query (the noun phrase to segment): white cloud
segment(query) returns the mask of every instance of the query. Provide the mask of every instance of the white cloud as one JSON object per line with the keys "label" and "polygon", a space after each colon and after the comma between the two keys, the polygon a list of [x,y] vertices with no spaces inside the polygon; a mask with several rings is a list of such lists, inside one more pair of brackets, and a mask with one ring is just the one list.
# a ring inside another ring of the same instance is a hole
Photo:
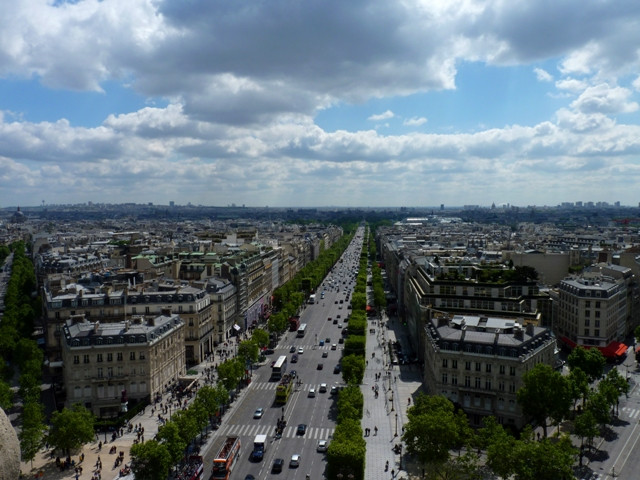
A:
{"label": "white cloud", "polygon": [[583,113],[598,113],[607,114],[630,113],[638,110],[638,103],[628,100],[632,93],[628,89],[616,86],[612,87],[604,83],[586,89],[571,105],[571,107]]}
{"label": "white cloud", "polygon": [[380,121],[392,118],[395,116],[393,112],[389,110],[386,110],[386,111],[380,114],[376,114],[369,116],[367,120],[372,121]]}
{"label": "white cloud", "polygon": [[426,123],[427,122],[427,118],[423,117],[414,117],[406,119],[403,121],[403,125],[408,126],[420,126]]}
{"label": "white cloud", "polygon": [[543,69],[539,68],[534,68],[534,72],[538,81],[547,82],[551,82],[553,79],[552,75]]}
{"label": "white cloud", "polygon": [[572,78],[568,78],[564,78],[557,81],[555,83],[556,88],[576,93],[585,90],[589,84],[585,81]]}

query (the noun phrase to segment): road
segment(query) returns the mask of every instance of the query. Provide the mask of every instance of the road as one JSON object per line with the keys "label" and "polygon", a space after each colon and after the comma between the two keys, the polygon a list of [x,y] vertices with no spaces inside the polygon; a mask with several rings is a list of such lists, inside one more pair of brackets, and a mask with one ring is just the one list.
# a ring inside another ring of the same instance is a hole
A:
{"label": "road", "polygon": [[[205,478],[209,478],[214,457],[227,436],[239,436],[242,443],[241,459],[235,464],[232,477],[241,479],[250,474],[257,478],[304,479],[308,473],[311,479],[323,478],[326,465],[325,454],[316,451],[319,440],[331,440],[335,429],[337,395],[330,395],[331,385],[343,385],[342,375],[334,372],[334,367],[340,362],[343,347],[339,340],[346,325],[343,320],[350,314],[346,298],[350,296],[355,284],[355,272],[358,268],[362,243],[362,231],[342,255],[342,262],[337,263],[318,290],[317,303],[305,307],[299,322],[307,324],[307,332],[303,338],[298,338],[294,332],[287,332],[265,364],[254,370],[251,383],[225,416],[221,425],[203,453],[205,460]],[[302,383],[292,394],[284,407],[274,403],[277,382],[270,380],[271,373],[270,364],[282,354],[288,357],[288,371],[295,370]],[[269,437],[264,458],[261,462],[252,462],[250,458],[254,437],[259,434],[265,434]],[[275,439],[276,422],[283,415],[287,423],[281,439]],[[275,458],[282,458],[285,462],[282,472],[278,474],[270,473]],[[289,469],[289,460],[294,453],[301,456],[300,467]],[[303,348],[303,353],[298,354],[298,363],[291,363],[292,349]],[[261,419],[253,419],[253,413],[259,407],[266,409]],[[298,424],[307,424],[307,432],[303,435],[296,435]],[[321,394],[318,390],[321,383],[327,384],[327,391]],[[309,397],[310,388],[316,389],[315,397]],[[332,319],[339,319],[335,325]],[[325,346],[319,346],[321,339]],[[324,289],[324,299],[320,298]]]}
{"label": "road", "polygon": [[630,347],[625,363],[616,367],[622,375],[627,375],[631,383],[631,390],[627,398],[621,397],[618,409],[618,418],[612,427],[612,435],[597,442],[599,450],[592,458],[584,474],[579,477],[586,480],[636,480],[640,471],[640,457],[637,453],[640,446],[640,370],[637,369],[632,347]]}

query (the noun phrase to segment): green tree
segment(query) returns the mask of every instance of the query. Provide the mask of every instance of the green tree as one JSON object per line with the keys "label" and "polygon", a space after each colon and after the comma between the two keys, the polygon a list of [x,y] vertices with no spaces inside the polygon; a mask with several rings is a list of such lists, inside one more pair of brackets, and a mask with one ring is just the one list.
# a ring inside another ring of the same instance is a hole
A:
{"label": "green tree", "polygon": [[48,435],[48,443],[54,447],[60,449],[68,454],[71,450],[79,448],[86,443],[92,442],[94,438],[94,427],[95,419],[92,413],[83,406],[79,404],[75,404],[69,409],[65,408],[61,411],[57,411],[52,414],[51,421],[51,426]]}
{"label": "green tree", "polygon": [[408,453],[415,455],[420,463],[437,472],[447,464],[450,459],[450,451],[461,446],[467,438],[468,432],[468,423],[463,412],[456,413],[453,404],[443,396],[434,396],[419,394],[415,400],[414,405],[407,410],[408,421],[402,438],[406,444]]}
{"label": "green tree", "polygon": [[593,439],[600,434],[599,433],[598,422],[591,411],[587,409],[582,412],[581,414],[577,415],[574,421],[574,434],[581,438],[581,446],[584,445],[584,441],[585,437],[589,446],[593,445]]}
{"label": "green tree", "polygon": [[143,443],[135,444],[131,446],[131,456],[132,458],[131,467],[136,479],[137,480],[154,480],[167,478],[171,464],[171,456],[166,445],[161,444],[154,440],[150,440]]}
{"label": "green tree", "polygon": [[544,437],[547,438],[547,417],[551,417],[559,423],[569,413],[571,405],[571,396],[567,380],[558,372],[548,365],[540,363],[523,375],[523,385],[516,393],[518,402],[527,416],[543,427]]}
{"label": "green tree", "polygon": [[181,435],[177,424],[173,421],[169,421],[164,425],[159,427],[156,439],[161,445],[165,446],[171,459],[171,464],[176,464],[182,459],[188,444]]}
{"label": "green tree", "polygon": [[259,354],[259,347],[257,343],[251,339],[240,342],[238,346],[238,357],[242,359],[245,366],[249,364],[253,364],[258,360]]}
{"label": "green tree", "polygon": [[582,369],[588,377],[590,383],[600,378],[603,374],[606,363],[606,360],[600,350],[596,348],[586,349],[582,347],[578,346],[570,354],[567,359],[567,363],[571,369],[576,368],[576,367]]}
{"label": "green tree", "polygon": [[567,378],[571,397],[573,402],[574,411],[578,400],[582,399],[583,403],[585,403],[589,391],[589,380],[585,372],[577,366],[571,370]]}
{"label": "green tree", "polygon": [[13,405],[13,393],[9,385],[5,382],[0,379],[0,408],[5,410],[9,410]]}
{"label": "green tree", "polygon": [[195,439],[199,432],[198,424],[195,416],[190,414],[189,410],[179,410],[172,416],[171,421],[177,426],[179,434],[182,439],[187,445]]}
{"label": "green tree", "polygon": [[575,479],[572,468],[577,451],[568,435],[564,435],[557,439],[552,439],[545,438],[540,441],[534,441],[532,429],[528,429],[517,443],[513,452],[515,476],[517,480],[537,480],[541,479],[570,480]]}
{"label": "green tree", "polygon": [[359,355],[348,355],[343,357],[341,361],[342,369],[342,376],[346,383],[360,385],[363,379],[366,366],[365,363],[365,359]]}
{"label": "green tree", "polygon": [[252,331],[252,339],[260,348],[264,348],[268,346],[269,342],[269,333],[263,329],[257,328]]}
{"label": "green tree", "polygon": [[31,462],[35,457],[42,445],[46,429],[43,408],[39,402],[28,402],[24,404],[21,415],[21,429],[18,436],[20,441],[20,445],[22,460]]}
{"label": "green tree", "polygon": [[233,390],[237,388],[241,379],[244,375],[245,365],[243,360],[235,358],[237,359],[230,359],[220,363],[217,368],[218,376],[219,380],[228,391]]}
{"label": "green tree", "polygon": [[484,426],[478,433],[477,437],[478,441],[478,446],[486,449],[487,464],[495,474],[502,478],[508,478],[512,476],[515,470],[514,459],[512,454],[515,450],[516,443],[516,439],[505,430],[502,425],[498,424],[494,416],[484,418]]}

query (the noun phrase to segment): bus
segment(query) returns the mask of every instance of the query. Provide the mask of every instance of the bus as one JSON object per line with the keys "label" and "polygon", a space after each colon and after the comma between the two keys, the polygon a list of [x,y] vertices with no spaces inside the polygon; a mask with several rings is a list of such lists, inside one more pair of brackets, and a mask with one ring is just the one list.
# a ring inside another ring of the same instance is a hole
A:
{"label": "bus", "polygon": [[286,372],[287,368],[287,357],[283,355],[279,357],[272,367],[272,379],[281,379]]}
{"label": "bus", "polygon": [[307,325],[308,324],[305,323],[301,324],[297,331],[297,337],[304,337],[306,332]]}
{"label": "bus", "polygon": [[239,437],[227,437],[223,445],[214,459],[213,470],[210,478],[213,479],[228,480],[230,476],[234,466],[240,455],[241,442]]}
{"label": "bus", "polygon": [[309,297],[308,303],[310,304],[314,304],[316,299],[316,295],[315,294],[311,294]]}

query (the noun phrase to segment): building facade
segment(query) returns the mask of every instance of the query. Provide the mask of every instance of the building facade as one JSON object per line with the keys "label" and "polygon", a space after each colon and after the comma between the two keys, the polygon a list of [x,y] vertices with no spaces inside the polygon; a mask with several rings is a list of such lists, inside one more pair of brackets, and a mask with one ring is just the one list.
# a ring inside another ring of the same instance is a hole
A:
{"label": "building facade", "polygon": [[161,315],[137,316],[125,321],[108,323],[87,320],[82,314],[74,316],[64,323],[62,348],[63,380],[66,390],[65,407],[80,403],[99,417],[111,417],[119,415],[131,403],[153,399],[175,383],[186,370],[184,343],[185,324],[181,318],[167,309]]}

